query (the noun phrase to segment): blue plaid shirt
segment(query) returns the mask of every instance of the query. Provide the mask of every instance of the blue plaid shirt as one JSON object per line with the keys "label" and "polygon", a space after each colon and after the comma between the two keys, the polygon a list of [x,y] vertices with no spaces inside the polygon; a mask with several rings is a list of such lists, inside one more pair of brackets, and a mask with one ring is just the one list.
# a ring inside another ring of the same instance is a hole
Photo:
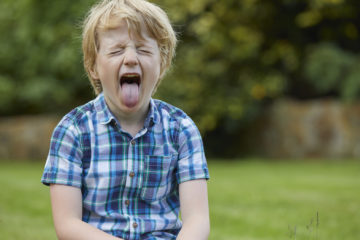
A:
{"label": "blue plaid shirt", "polygon": [[183,182],[196,179],[208,179],[209,177],[201,136],[192,120],[182,111],[162,101],[151,99],[149,111],[143,129],[134,137],[122,130],[118,122],[106,105],[103,94],[100,94],[97,98],[84,105],[73,110],[63,118],[54,130],[51,140],[49,153],[41,181],[45,184],[62,184],[81,188],[83,203],[83,220],[104,231],[115,236],[126,239],[175,239],[182,225],[179,215],[179,192],[178,185]]}

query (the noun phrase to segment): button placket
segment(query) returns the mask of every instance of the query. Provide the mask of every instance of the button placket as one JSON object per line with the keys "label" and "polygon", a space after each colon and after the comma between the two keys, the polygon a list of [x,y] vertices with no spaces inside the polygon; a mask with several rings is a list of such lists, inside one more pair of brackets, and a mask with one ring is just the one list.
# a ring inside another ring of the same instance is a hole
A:
{"label": "button placket", "polygon": [[135,222],[134,221],[132,225],[135,230],[138,226],[138,223]]}
{"label": "button placket", "polygon": [[[134,183],[135,171],[133,170],[135,166],[134,165],[134,161],[133,163],[130,159],[132,158],[129,158],[129,161],[132,162],[128,164],[128,180],[127,182],[129,186],[132,186]],[[132,152],[134,149],[131,147],[135,146],[137,140],[133,139],[128,143],[130,143],[129,148],[129,152]],[[128,199],[127,198],[124,202],[124,203],[126,207],[130,207],[131,201]],[[133,229],[135,229],[138,225],[135,221],[133,224]],[[134,227],[134,224],[136,224],[136,227]]]}
{"label": "button placket", "polygon": [[[135,175],[135,172],[134,171],[130,171],[129,175],[127,176],[129,176],[132,181]],[[133,138],[130,142],[131,146],[134,146],[136,144],[136,140],[134,139]]]}
{"label": "button placket", "polygon": [[[134,139],[130,139],[132,140],[128,141],[128,149],[127,166],[127,175],[126,186],[131,188],[133,183],[133,177],[131,173],[135,171],[132,169],[136,168],[135,163],[133,159],[134,153],[134,145],[136,144],[136,140]],[[135,172],[134,175],[135,177]]]}

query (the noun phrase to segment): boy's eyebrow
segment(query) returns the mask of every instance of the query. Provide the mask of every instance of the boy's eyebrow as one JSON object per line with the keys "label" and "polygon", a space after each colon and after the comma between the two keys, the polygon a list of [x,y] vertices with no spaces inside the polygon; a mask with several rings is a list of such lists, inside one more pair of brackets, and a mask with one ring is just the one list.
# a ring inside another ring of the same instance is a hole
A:
{"label": "boy's eyebrow", "polygon": [[139,42],[139,44],[137,44],[137,47],[141,47],[152,48],[152,46],[151,45],[146,43],[147,42]]}
{"label": "boy's eyebrow", "polygon": [[[125,48],[126,47],[126,43],[122,42],[116,42],[118,43],[110,44],[109,44],[108,48],[109,50],[121,48]],[[136,42],[136,47],[143,47],[152,48],[151,44],[145,40],[139,40],[137,41]]]}
{"label": "boy's eyebrow", "polygon": [[143,39],[135,38],[134,41],[138,47],[139,45],[143,46],[147,45],[148,46],[149,41],[147,41],[144,37]]}
{"label": "boy's eyebrow", "polygon": [[126,44],[121,42],[116,42],[118,43],[110,44],[109,44],[108,48],[109,50],[114,49],[123,48],[127,45]]}

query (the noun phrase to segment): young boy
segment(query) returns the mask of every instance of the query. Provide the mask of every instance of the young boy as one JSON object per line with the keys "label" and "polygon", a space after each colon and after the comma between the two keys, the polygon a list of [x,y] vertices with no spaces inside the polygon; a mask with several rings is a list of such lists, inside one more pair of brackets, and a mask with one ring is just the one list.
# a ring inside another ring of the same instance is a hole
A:
{"label": "young boy", "polygon": [[82,106],[78,107],[66,115],[54,130],[51,140],[50,149],[42,179],[43,184],[50,185],[51,200],[55,229],[59,239],[84,239],[88,240],[125,239],[175,239],[198,240],[207,239],[209,232],[209,219],[206,181],[209,177],[201,138],[196,126],[187,115],[177,108],[151,97],[171,63],[175,51],[176,39],[175,34],[165,13],[158,7],[144,0],[103,0],[91,9],[85,21],[83,32],[83,48],[85,68],[97,95],[95,99]]}

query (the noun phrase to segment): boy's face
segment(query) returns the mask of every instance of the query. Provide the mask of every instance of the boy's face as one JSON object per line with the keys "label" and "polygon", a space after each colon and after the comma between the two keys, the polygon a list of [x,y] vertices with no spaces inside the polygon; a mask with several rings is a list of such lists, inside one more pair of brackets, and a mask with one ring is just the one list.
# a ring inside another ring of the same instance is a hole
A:
{"label": "boy's face", "polygon": [[160,52],[156,40],[150,37],[148,32],[145,27],[142,27],[142,39],[137,38],[134,34],[129,34],[128,27],[125,21],[122,21],[118,28],[108,30],[99,32],[99,49],[96,61],[95,71],[93,77],[99,79],[102,85],[104,95],[111,111],[117,115],[124,116],[138,112],[146,112],[148,108],[151,96],[160,75]]}

